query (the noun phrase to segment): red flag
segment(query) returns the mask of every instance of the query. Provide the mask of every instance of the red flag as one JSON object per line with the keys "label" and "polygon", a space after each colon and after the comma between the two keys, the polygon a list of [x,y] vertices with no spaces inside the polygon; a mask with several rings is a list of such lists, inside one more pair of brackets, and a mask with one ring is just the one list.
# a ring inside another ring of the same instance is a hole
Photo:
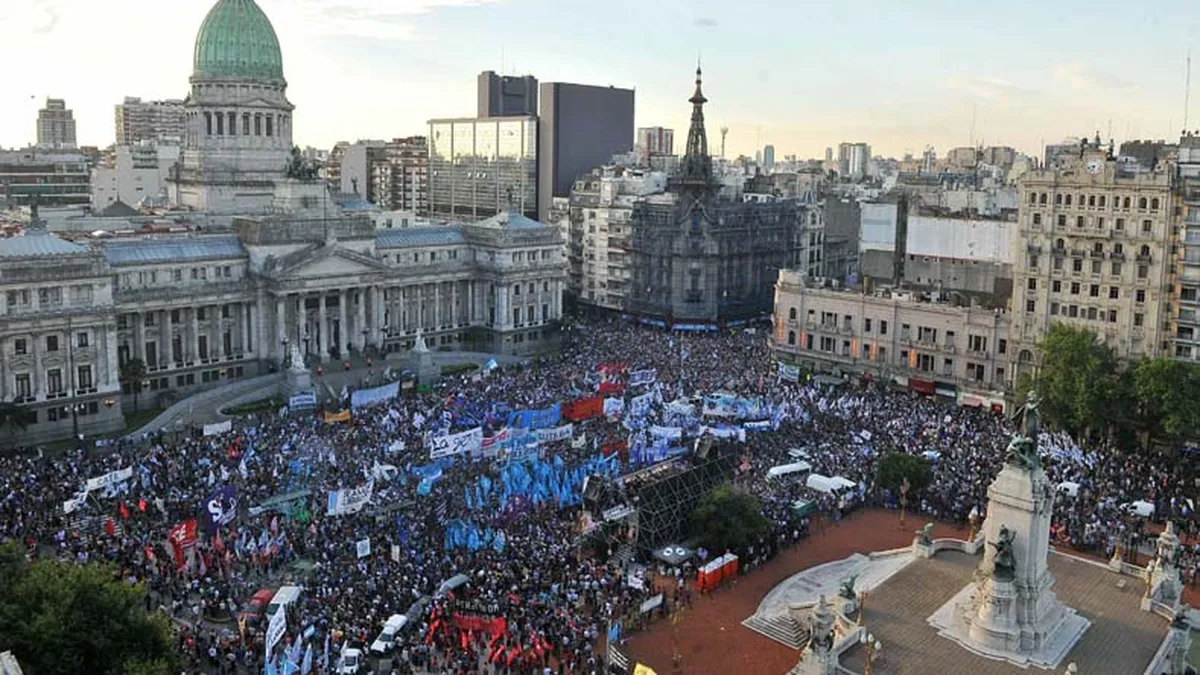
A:
{"label": "red flag", "polygon": [[460,632],[460,642],[462,650],[466,650],[468,643],[468,635],[464,632]]}
{"label": "red flag", "polygon": [[220,535],[218,531],[213,542],[213,546],[216,551],[219,552],[223,551],[225,547],[224,543]]}
{"label": "red flag", "polygon": [[115,536],[115,523],[112,518],[108,518],[105,522],[104,527],[106,533],[110,536]]}
{"label": "red flag", "polygon": [[146,559],[151,562],[156,562],[156,556],[151,545],[146,545],[144,548],[144,554]]}
{"label": "red flag", "polygon": [[130,519],[130,512],[123,500],[119,502],[119,512],[122,518],[126,519]]}
{"label": "red flag", "polygon": [[516,659],[521,655],[521,649],[519,645],[510,648],[506,661],[506,665],[511,666]]}
{"label": "red flag", "polygon": [[144,498],[140,498],[138,502],[138,508],[142,513],[146,512],[147,507],[147,503]]}

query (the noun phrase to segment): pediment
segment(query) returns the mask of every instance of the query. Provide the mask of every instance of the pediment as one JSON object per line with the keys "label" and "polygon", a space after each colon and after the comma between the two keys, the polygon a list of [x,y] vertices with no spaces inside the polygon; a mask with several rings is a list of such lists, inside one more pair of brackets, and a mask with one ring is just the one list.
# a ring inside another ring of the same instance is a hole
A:
{"label": "pediment", "polygon": [[368,256],[355,252],[342,249],[320,249],[308,255],[293,261],[278,272],[276,276],[282,280],[298,280],[317,279],[368,274],[386,270],[386,266]]}

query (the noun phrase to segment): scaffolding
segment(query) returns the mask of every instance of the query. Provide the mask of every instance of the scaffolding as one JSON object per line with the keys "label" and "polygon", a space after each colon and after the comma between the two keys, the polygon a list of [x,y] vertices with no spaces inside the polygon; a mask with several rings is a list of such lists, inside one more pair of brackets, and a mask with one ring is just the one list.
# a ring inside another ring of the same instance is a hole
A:
{"label": "scaffolding", "polygon": [[[736,462],[736,453],[729,449],[714,445],[705,458],[691,456],[668,461],[639,472],[648,476],[635,487],[637,510],[636,545],[643,550],[653,550],[665,545],[679,542],[685,533],[685,527],[699,501],[714,488],[733,479]],[[631,481],[627,476],[625,480],[627,487]]]}

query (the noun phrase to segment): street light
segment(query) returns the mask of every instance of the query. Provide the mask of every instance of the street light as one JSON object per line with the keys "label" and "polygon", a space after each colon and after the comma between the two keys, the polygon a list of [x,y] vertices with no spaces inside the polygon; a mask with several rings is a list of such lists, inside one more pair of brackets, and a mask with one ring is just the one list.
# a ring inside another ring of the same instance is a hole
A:
{"label": "street light", "polygon": [[865,645],[866,651],[865,666],[864,675],[871,675],[873,662],[877,659],[882,648],[881,642],[871,633],[864,631],[861,635],[860,639],[861,643]]}

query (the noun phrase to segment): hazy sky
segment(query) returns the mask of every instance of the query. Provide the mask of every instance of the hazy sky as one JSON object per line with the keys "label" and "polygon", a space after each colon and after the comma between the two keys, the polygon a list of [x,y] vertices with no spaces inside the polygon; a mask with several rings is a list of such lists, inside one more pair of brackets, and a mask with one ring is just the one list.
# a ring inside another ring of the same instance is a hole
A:
{"label": "hazy sky", "polygon": [[[636,87],[637,125],[675,127],[677,149],[686,135],[692,74],[698,52],[703,56],[710,147],[719,150],[718,127],[729,126],[727,154],[751,154],[767,141],[782,155],[819,156],[838,141],[867,141],[878,154],[899,156],[931,144],[940,151],[970,142],[974,109],[976,140],[1038,153],[1042,143],[1097,130],[1117,138],[1177,136],[1183,117],[1185,57],[1200,25],[1200,4],[1190,0],[1014,0],[989,4],[956,0],[857,0],[853,2],[753,0],[259,0],[280,37],[298,144],[330,147],[335,141],[423,134],[428,118],[474,115],[476,74],[488,68],[505,71],[535,74],[540,80]],[[36,112],[46,95],[65,98],[76,116],[80,143],[104,146],[114,141],[113,106],[125,96],[183,98],[188,90],[194,36],[213,0],[0,0],[0,62],[5,64],[0,91],[0,146],[20,146],[34,140]],[[1200,127],[1200,96],[1193,96],[1192,128]]]}

